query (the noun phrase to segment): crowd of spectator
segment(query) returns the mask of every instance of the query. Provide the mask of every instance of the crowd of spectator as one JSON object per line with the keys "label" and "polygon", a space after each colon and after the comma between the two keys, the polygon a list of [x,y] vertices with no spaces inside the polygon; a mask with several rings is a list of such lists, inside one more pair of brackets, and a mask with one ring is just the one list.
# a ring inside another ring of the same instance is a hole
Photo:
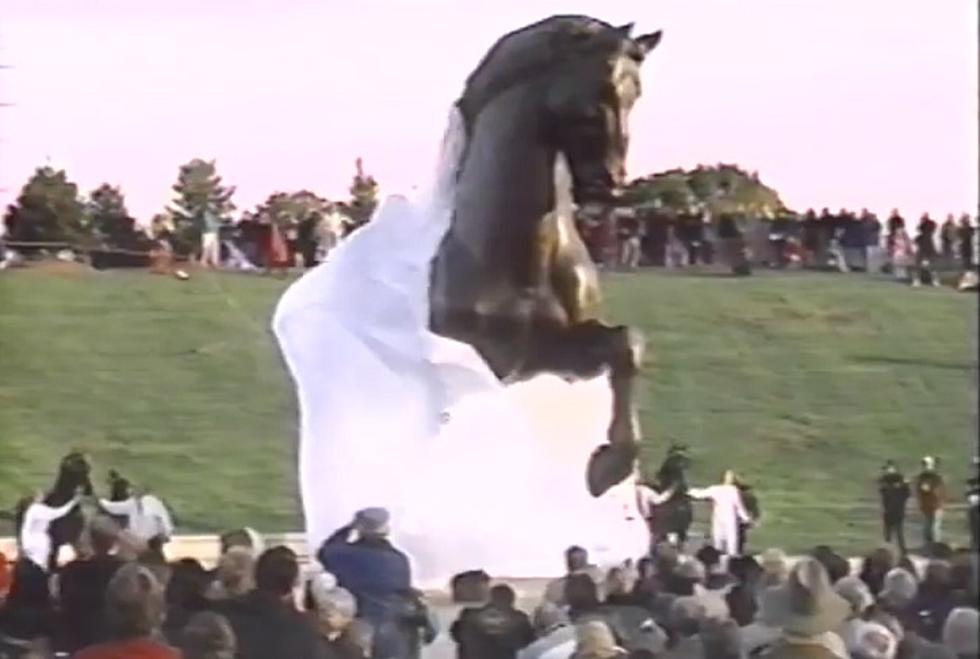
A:
{"label": "crowd of spectator", "polygon": [[920,564],[883,548],[870,552],[857,567],[825,545],[796,560],[773,548],[758,556],[725,556],[708,544],[691,554],[666,542],[655,545],[649,555],[605,570],[591,564],[586,550],[573,546],[566,554],[566,575],[548,584],[539,599],[520,602],[514,588],[479,571],[459,575],[452,583],[454,599],[466,606],[441,623],[422,593],[412,588],[409,561],[389,540],[389,515],[382,509],[367,509],[325,543],[314,565],[303,567],[297,554],[282,545],[266,549],[259,534],[246,528],[223,534],[217,566],[211,571],[194,559],[166,560],[156,551],[138,551],[111,516],[93,515],[71,561],[50,571],[27,557],[0,563],[0,658],[39,659],[65,655],[87,659],[245,659],[270,658],[418,659],[426,646],[443,634],[455,642],[458,659],[597,659],[662,657],[668,659],[820,658],[825,659],[974,659],[978,657],[977,554],[937,543],[930,558]]}
{"label": "crowd of spectator", "polygon": [[867,209],[857,213],[842,209],[836,214],[825,208],[819,213],[811,209],[799,216],[790,213],[750,215],[725,213],[715,218],[706,212],[693,208],[685,213],[655,209],[626,209],[613,213],[612,219],[584,214],[580,217],[579,228],[595,261],[608,267],[634,268],[645,264],[673,268],[719,264],[737,267],[740,261],[763,267],[779,268],[796,267],[893,274],[897,278],[915,283],[930,282],[936,268],[971,272],[977,265],[977,229],[973,218],[965,214],[957,218],[950,213],[940,225],[928,214],[922,215],[914,227],[896,210],[883,222]]}

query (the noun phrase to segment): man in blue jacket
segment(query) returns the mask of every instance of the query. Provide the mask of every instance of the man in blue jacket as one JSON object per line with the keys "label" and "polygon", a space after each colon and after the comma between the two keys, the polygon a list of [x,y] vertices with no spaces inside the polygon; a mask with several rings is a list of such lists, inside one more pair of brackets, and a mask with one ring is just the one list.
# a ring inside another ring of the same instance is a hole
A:
{"label": "man in blue jacket", "polygon": [[399,659],[405,655],[409,635],[405,633],[405,620],[407,607],[406,594],[411,592],[411,572],[408,558],[388,541],[390,518],[389,512],[381,508],[368,508],[357,513],[352,523],[336,531],[319,550],[318,557],[324,568],[336,577],[339,585],[352,593],[357,600],[359,617],[371,625],[373,632],[373,648],[372,659]]}

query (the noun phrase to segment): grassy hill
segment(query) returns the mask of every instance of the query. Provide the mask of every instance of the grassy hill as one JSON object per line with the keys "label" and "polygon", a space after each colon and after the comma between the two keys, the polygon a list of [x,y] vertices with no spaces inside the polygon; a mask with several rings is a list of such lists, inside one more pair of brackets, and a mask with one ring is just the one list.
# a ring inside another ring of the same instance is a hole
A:
{"label": "grassy hill", "polygon": [[[911,473],[924,453],[939,455],[958,497],[974,439],[975,318],[978,298],[944,290],[915,290],[860,276],[788,274],[739,279],[647,273],[606,277],[610,317],[642,327],[650,342],[650,361],[641,390],[647,464],[657,465],[671,439],[692,445],[694,482],[704,483],[731,465],[757,486],[766,518],[752,544],[804,548],[822,540],[853,550],[871,545],[879,537],[873,480],[884,458],[896,458]],[[19,495],[51,482],[57,459],[70,447],[84,447],[94,456],[100,482],[110,466],[166,495],[185,530],[214,530],[247,523],[266,531],[299,529],[295,473],[295,411],[292,389],[267,326],[271,309],[288,281],[262,277],[200,273],[188,282],[134,272],[98,272],[68,268],[0,273],[0,507],[11,506]],[[962,538],[962,513],[951,513],[946,528]]]}

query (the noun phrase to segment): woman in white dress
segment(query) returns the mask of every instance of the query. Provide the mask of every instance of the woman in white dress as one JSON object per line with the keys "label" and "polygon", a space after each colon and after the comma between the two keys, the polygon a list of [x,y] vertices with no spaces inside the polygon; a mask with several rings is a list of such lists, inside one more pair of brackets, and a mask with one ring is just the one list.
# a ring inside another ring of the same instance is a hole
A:
{"label": "woman in white dress", "polygon": [[738,522],[751,522],[751,517],[745,509],[742,502],[740,492],[735,484],[736,480],[735,473],[728,469],[723,476],[722,483],[703,488],[689,488],[688,493],[693,499],[711,500],[713,505],[711,525],[713,546],[725,555],[733,556],[738,554]]}
{"label": "woman in white dress", "polygon": [[39,489],[35,494],[32,502],[28,507],[25,512],[19,536],[20,553],[46,571],[51,550],[51,541],[48,530],[52,522],[68,514],[78,503],[83,496],[79,490],[71,501],[59,507],[48,506],[43,502],[44,494]]}

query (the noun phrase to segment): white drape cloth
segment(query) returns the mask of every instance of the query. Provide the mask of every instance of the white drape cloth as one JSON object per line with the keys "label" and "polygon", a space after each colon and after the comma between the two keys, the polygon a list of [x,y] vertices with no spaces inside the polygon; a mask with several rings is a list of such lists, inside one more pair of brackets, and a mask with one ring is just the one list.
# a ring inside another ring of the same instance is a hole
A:
{"label": "white drape cloth", "polygon": [[612,398],[605,378],[573,383],[549,375],[505,388],[470,346],[428,332],[428,290],[430,262],[451,219],[454,172],[465,139],[457,112],[453,113],[431,195],[411,202],[399,196],[386,198],[370,223],[340,244],[325,262],[294,283],[280,299],[272,326],[297,387],[301,420],[299,463],[301,492],[310,550],[315,552],[325,538],[363,507],[384,506],[393,513],[393,542],[409,554],[418,585],[443,585],[457,571],[482,568],[499,577],[550,576],[563,572],[563,552],[571,543],[587,547],[599,563],[639,556],[647,548],[647,531],[637,508],[631,480],[596,500],[587,493],[585,475],[588,456],[604,439]]}

